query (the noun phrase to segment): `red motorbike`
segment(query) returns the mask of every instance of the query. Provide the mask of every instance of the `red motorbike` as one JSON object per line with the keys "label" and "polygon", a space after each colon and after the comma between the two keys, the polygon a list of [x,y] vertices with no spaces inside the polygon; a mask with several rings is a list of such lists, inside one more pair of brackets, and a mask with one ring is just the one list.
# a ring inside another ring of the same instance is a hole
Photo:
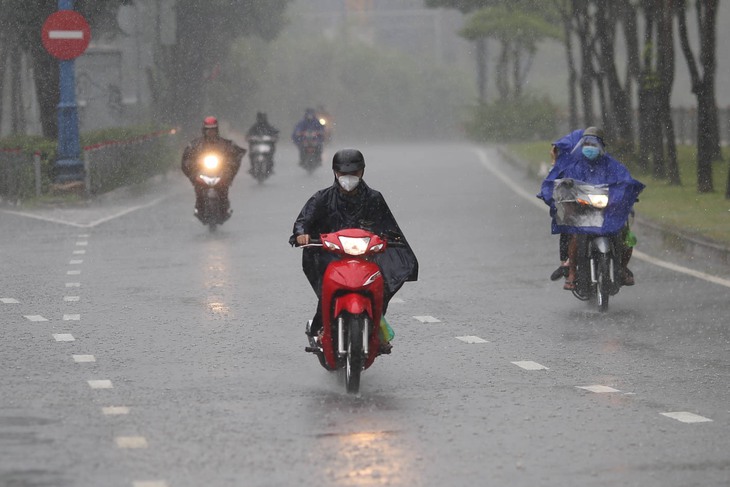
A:
{"label": "red motorbike", "polygon": [[358,393],[361,372],[371,366],[380,353],[380,326],[383,308],[384,281],[379,266],[371,260],[372,256],[385,250],[388,242],[378,236],[362,229],[344,229],[337,232],[321,235],[319,240],[304,246],[318,246],[341,257],[328,265],[324,274],[322,288],[322,330],[319,337],[310,337],[310,345],[304,349],[317,355],[323,367],[331,371],[344,369],[347,393]]}

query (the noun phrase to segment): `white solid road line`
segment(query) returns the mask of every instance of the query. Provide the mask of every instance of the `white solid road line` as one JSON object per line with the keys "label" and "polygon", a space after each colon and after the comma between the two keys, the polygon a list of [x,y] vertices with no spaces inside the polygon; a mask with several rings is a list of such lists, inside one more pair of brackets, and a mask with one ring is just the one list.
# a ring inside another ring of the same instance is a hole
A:
{"label": "white solid road line", "polygon": [[466,343],[472,344],[483,343],[489,343],[488,341],[481,338],[477,336],[457,336],[455,338]]}
{"label": "white solid road line", "polygon": [[667,412],[665,413],[660,413],[661,415],[686,423],[692,423],[711,422],[714,420],[693,413],[687,412]]}
{"label": "white solid road line", "polygon": [[[638,259],[663,268],[684,274],[716,284],[730,288],[730,280],[711,275],[706,273],[668,262],[662,260],[634,249],[633,256]],[[498,169],[495,164],[490,161],[483,149],[475,148],[474,149],[482,165],[494,175],[505,183],[515,192],[527,200],[531,203],[547,212],[549,210],[542,200],[537,199],[535,195],[529,193],[520,187],[507,176]]]}
{"label": "white solid road line", "polygon": [[159,203],[169,196],[162,196],[146,204],[131,207],[87,224],[82,224],[59,219],[55,218],[47,217],[30,213],[7,210],[0,210],[0,212],[49,222],[59,224],[67,225],[79,228],[92,228],[101,224],[139,210],[153,206]]}
{"label": "white solid road line", "polygon": [[586,390],[590,392],[599,393],[606,393],[621,392],[614,388],[608,386],[600,385],[593,385],[591,386],[576,386],[577,388]]}
{"label": "white solid road line", "polygon": [[536,362],[532,361],[515,361],[511,363],[517,366],[526,370],[548,370],[550,369]]}

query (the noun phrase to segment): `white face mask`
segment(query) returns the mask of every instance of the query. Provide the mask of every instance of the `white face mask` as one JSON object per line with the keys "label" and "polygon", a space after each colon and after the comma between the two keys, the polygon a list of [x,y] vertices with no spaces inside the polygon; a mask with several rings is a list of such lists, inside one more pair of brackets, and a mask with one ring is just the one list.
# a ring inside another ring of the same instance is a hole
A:
{"label": "white face mask", "polygon": [[354,190],[358,185],[361,179],[357,176],[351,175],[343,175],[337,178],[339,185],[347,192]]}

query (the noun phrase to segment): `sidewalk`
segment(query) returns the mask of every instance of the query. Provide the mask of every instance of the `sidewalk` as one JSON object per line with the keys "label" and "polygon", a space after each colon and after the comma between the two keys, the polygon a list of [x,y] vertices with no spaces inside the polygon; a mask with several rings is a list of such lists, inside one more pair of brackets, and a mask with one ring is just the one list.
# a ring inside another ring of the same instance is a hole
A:
{"label": "sidewalk", "polygon": [[[636,209],[636,215],[634,224],[632,228],[639,238],[638,248],[646,253],[650,253],[662,259],[681,265],[688,265],[698,270],[712,274],[730,276],[730,247],[694,236],[690,235],[682,230],[663,225],[647,218],[642,217],[639,203]],[[539,183],[544,177],[531,168],[528,163],[511,153],[504,146],[498,146],[497,150],[504,161],[518,168],[524,169],[528,177]],[[539,192],[539,188],[536,184],[535,193]]]}

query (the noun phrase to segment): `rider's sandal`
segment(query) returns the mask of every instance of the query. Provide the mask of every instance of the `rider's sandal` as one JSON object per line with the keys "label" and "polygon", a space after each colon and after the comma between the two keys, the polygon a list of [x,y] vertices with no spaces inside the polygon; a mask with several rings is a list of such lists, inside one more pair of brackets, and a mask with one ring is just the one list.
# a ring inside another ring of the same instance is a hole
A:
{"label": "rider's sandal", "polygon": [[380,344],[378,352],[378,355],[389,354],[391,353],[393,347],[391,343],[389,342],[385,342]]}
{"label": "rider's sandal", "polygon": [[568,275],[569,270],[569,266],[565,265],[562,265],[559,267],[551,274],[550,279],[552,281],[556,281],[562,277],[567,277]]}
{"label": "rider's sandal", "polygon": [[564,290],[575,290],[575,282],[571,280],[567,280],[566,278],[566,280],[563,287]]}

